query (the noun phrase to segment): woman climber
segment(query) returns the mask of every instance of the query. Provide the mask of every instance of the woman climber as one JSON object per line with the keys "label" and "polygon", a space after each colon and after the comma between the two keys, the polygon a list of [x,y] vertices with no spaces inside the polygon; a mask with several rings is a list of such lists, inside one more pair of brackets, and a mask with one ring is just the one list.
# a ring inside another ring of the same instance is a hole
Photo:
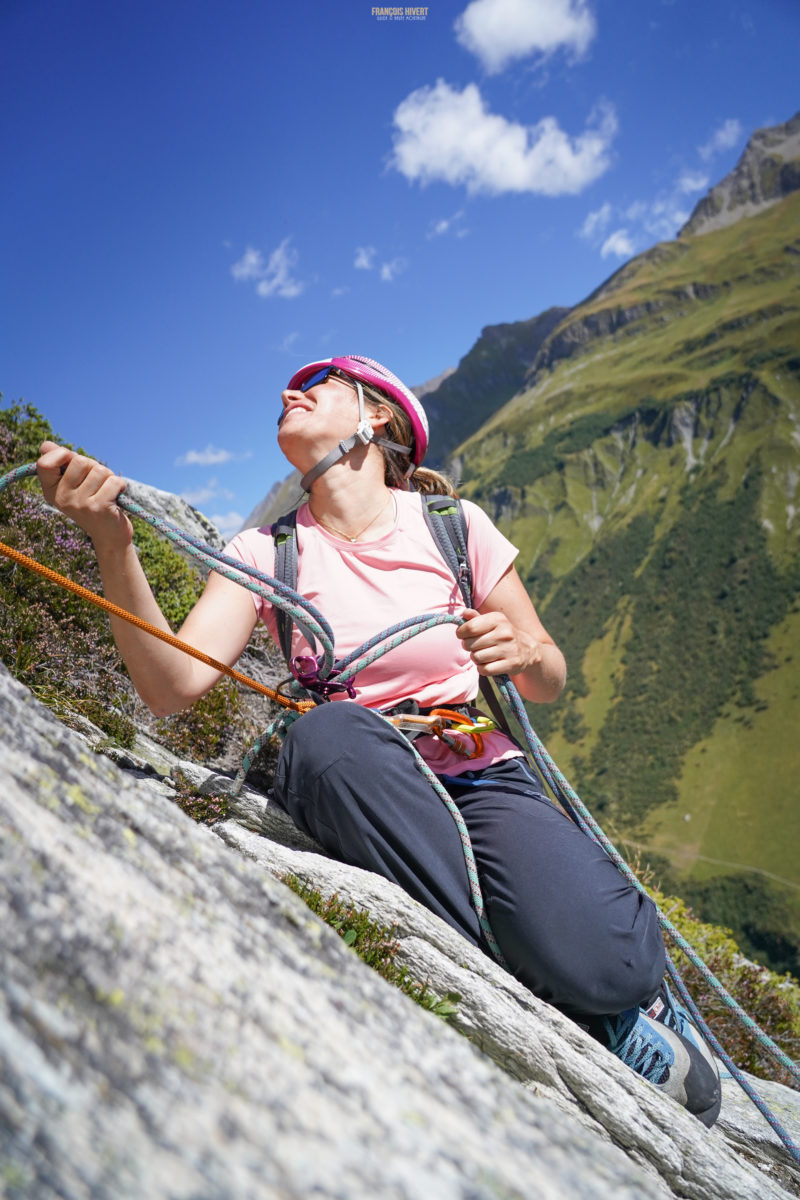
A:
{"label": "woman climber", "polygon": [[[512,563],[517,552],[477,506],[463,501],[474,606],[466,609],[452,571],[428,528],[421,493],[455,493],[444,478],[421,466],[429,438],[426,417],[418,400],[396,376],[371,359],[351,355],[310,363],[296,372],[283,394],[277,441],[289,462],[302,472],[308,499],[296,513],[297,590],[320,610],[332,626],[339,658],[376,632],[421,613],[457,614],[463,623],[435,625],[362,669],[349,688],[321,687],[327,699],[291,725],[280,752],[272,795],[276,803],[335,856],[391,879],[487,953],[487,938],[472,903],[465,857],[455,820],[417,766],[409,739],[372,710],[423,714],[440,706],[466,713],[482,676],[509,675],[528,701],[556,700],[565,683],[565,660],[539,618]],[[499,730],[431,737],[424,729],[413,744],[453,798],[469,833],[489,925],[509,970],[535,994],[562,1010],[637,1072],[710,1126],[720,1110],[720,1086],[712,1055],[664,983],[665,953],[654,905],[622,877],[606,853],[552,803],[516,742]],[[45,498],[78,523],[93,539],[108,600],[169,631],[139,564],[127,515],[115,503],[125,481],[94,461],[47,441],[37,464]],[[140,696],[158,716],[185,708],[216,684],[219,672],[113,617],[116,642]],[[278,635],[274,606],[214,572],[179,637],[228,665],[236,663],[260,618]],[[234,538],[226,552],[269,575],[276,575],[272,529],[249,529]],[[290,654],[296,663],[315,663],[301,629],[293,628]]]}

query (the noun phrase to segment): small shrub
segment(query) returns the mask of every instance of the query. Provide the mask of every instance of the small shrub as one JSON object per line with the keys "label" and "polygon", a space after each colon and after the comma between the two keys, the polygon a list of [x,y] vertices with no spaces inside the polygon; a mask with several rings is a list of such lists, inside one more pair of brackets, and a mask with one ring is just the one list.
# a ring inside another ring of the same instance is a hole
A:
{"label": "small shrub", "polygon": [[[789,974],[780,975],[747,959],[729,931],[698,920],[684,901],[654,891],[653,897],[670,920],[745,1011],[777,1044],[795,1062],[800,1055],[800,988]],[[691,994],[707,1023],[737,1066],[760,1078],[772,1079],[795,1088],[799,1087],[789,1072],[782,1068],[744,1027],[694,965],[675,946],[668,946]]]}
{"label": "small shrub", "polygon": [[217,758],[226,749],[234,730],[240,726],[245,714],[241,696],[233,680],[226,678],[216,684],[214,688],[185,711],[158,721],[156,727],[158,737],[174,753],[180,757],[208,762]]}

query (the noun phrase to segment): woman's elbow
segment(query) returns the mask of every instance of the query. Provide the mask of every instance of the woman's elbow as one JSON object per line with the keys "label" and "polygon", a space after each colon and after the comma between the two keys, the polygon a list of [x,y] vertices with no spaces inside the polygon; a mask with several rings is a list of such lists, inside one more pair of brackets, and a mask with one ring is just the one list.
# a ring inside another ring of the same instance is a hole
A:
{"label": "woman's elbow", "polygon": [[140,698],[154,716],[160,719],[175,715],[191,707],[199,696],[186,697],[175,694],[170,694],[160,691],[151,693],[144,689],[137,689]]}

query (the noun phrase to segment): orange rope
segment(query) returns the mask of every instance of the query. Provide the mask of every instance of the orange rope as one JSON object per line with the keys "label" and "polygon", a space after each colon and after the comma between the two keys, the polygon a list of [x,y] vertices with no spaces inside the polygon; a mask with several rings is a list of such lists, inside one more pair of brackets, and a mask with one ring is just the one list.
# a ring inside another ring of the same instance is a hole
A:
{"label": "orange rope", "polygon": [[149,634],[214,668],[285,707],[302,713],[316,707],[312,700],[299,701],[293,700],[239,672],[122,608],[18,551],[0,542],[0,553],[17,563],[72,592],[97,607],[134,625]]}

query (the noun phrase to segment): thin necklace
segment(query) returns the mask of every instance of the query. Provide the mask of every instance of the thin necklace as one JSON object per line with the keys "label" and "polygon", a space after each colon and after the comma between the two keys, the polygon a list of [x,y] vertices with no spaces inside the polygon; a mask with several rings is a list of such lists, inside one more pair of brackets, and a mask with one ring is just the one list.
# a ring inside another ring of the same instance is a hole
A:
{"label": "thin necklace", "polygon": [[314,518],[321,526],[336,535],[351,543],[355,543],[367,529],[369,529],[382,514],[392,497],[391,490],[387,495],[386,499],[379,509],[367,523],[356,534],[351,536],[338,529],[328,522],[323,520],[313,512],[309,502],[309,507]]}

